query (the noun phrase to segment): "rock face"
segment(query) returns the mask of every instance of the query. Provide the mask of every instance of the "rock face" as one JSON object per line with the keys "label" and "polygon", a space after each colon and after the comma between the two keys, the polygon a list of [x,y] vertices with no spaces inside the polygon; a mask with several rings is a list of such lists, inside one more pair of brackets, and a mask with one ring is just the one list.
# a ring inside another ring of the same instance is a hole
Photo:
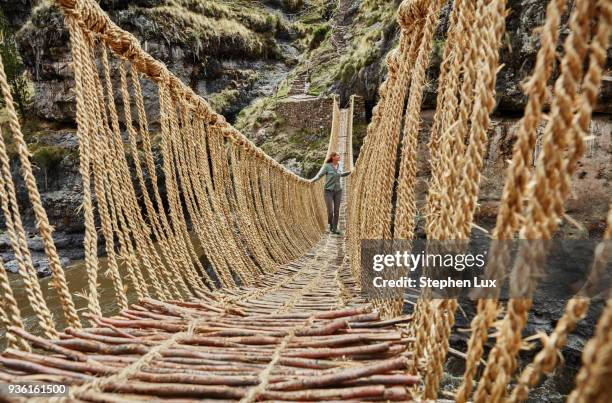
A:
{"label": "rock face", "polygon": [[[32,158],[36,164],[38,157],[43,155],[50,159],[38,162],[40,166],[34,170],[43,205],[46,211],[51,225],[55,228],[54,237],[55,243],[64,264],[76,259],[83,259],[83,248],[82,244],[84,227],[81,206],[83,199],[82,185],[78,168],[78,158],[74,151],[76,146],[76,133],[72,130],[60,130],[44,136],[45,142],[36,143],[36,147]],[[28,237],[28,245],[31,252],[34,265],[40,276],[46,276],[50,274],[47,260],[45,256],[42,241],[36,230],[35,217],[30,204],[27,190],[19,172],[19,165],[17,161],[13,161],[12,172],[22,220]],[[0,256],[6,264],[8,270],[17,272],[17,265],[5,233],[0,238]],[[4,227],[4,220],[0,217],[0,226]]]}
{"label": "rock face", "polygon": [[[288,75],[287,86],[281,86],[274,95],[248,107],[238,117],[239,128],[259,142],[267,141],[274,142],[286,134],[273,128],[263,131],[258,127],[243,122],[242,115],[249,116],[251,121],[264,117],[276,108],[276,99],[293,94],[306,94],[314,96],[336,93],[344,105],[352,94],[360,95],[364,100],[367,117],[378,100],[378,91],[387,74],[385,55],[398,44],[399,30],[396,20],[396,12],[400,1],[370,0],[340,1],[329,23],[331,29],[307,51]],[[539,46],[539,28],[544,22],[548,0],[509,0],[507,6],[511,10],[506,20],[506,31],[500,49],[500,62],[502,66],[497,76],[495,116],[501,117],[522,115],[526,100],[520,84],[532,74]],[[436,107],[437,79],[445,45],[451,7],[450,1],[441,11],[427,72],[428,78],[424,96],[423,108],[428,109]],[[604,75],[600,99],[595,113],[609,113],[612,102],[612,77]],[[568,12],[561,17],[560,44],[567,36]],[[558,66],[554,71],[549,86],[551,87],[558,74]],[[609,49],[607,71],[612,66]],[[283,158],[285,152],[278,155]]]}
{"label": "rock face", "polygon": [[[33,265],[37,272],[38,277],[47,277],[51,275],[50,265],[44,251],[44,246],[40,236],[33,235],[28,238],[27,242],[30,252]],[[19,273],[19,266],[13,255],[11,245],[6,234],[0,235],[0,257],[4,263],[6,270],[15,274]],[[82,236],[76,236],[70,237],[64,234],[60,234],[55,236],[55,242],[58,249],[64,251],[69,247],[76,248],[82,244]],[[71,259],[65,256],[59,257],[62,265],[70,263]],[[79,260],[82,256],[75,255],[71,257]]]}
{"label": "rock face", "polygon": [[[298,52],[291,43],[300,36],[284,18],[282,12],[268,12],[258,1],[251,6],[235,6],[229,3],[152,0],[153,1],[102,1],[100,5],[117,25],[135,34],[141,41],[143,48],[156,58],[166,63],[170,70],[199,94],[213,100],[213,106],[230,118],[254,98],[261,95],[284,78],[290,64]],[[70,88],[74,86],[68,35],[61,12],[54,6],[43,4],[33,10],[27,23],[21,27],[16,36],[21,55],[32,76],[35,92],[33,109],[40,117],[56,121],[73,122],[75,115],[75,100]],[[151,108],[154,122],[157,106],[155,100],[157,89],[151,86],[143,88],[146,106]]]}
{"label": "rock face", "polygon": [[55,121],[73,121],[75,114],[75,100],[69,89],[74,86],[73,74],[70,65],[70,54],[67,50],[69,39],[68,33],[63,27],[63,18],[56,8],[43,6],[34,10],[29,20],[16,34],[16,39],[22,59],[31,74],[34,88],[33,105],[33,110],[42,117]]}
{"label": "rock face", "polygon": [[0,7],[9,25],[13,30],[17,29],[23,25],[27,20],[30,14],[31,9],[35,1],[29,0],[3,0]]}
{"label": "rock face", "polygon": [[[522,113],[526,102],[521,83],[530,76],[533,70],[539,45],[539,28],[544,22],[548,0],[509,0],[506,5],[510,12],[506,20],[506,30],[500,50],[500,64],[504,64],[497,77],[496,94],[497,103],[496,114],[509,114]],[[345,99],[352,94],[363,96],[369,106],[373,106],[378,98],[378,88],[386,76],[386,65],[384,55],[397,44],[399,37],[399,30],[392,14],[386,19],[370,20],[368,30],[380,30],[382,34],[370,43],[373,49],[367,63],[357,63],[357,68],[348,71],[349,74],[332,79],[334,87]],[[424,108],[434,108],[437,90],[437,79],[448,27],[451,1],[442,8],[431,58],[431,64],[428,70],[428,80],[430,84],[426,89],[424,100]],[[612,79],[609,75],[604,77],[601,93],[596,112],[612,113]],[[361,21],[358,17],[368,3],[377,3],[373,0],[358,1],[338,18],[342,21]],[[354,60],[358,61],[361,55],[357,43],[363,35],[364,27],[358,25],[351,28],[348,35],[353,41]],[[562,17],[561,40],[565,39],[569,31],[567,27],[568,13]],[[612,50],[608,48],[607,71],[612,67]],[[553,74],[553,80],[558,73],[558,69]]]}
{"label": "rock face", "polygon": [[[537,52],[540,46],[538,28],[544,23],[548,1],[538,0],[510,0],[507,7],[512,11],[507,19],[506,32],[502,42],[500,60],[505,65],[498,74],[497,87],[497,108],[499,112],[522,112],[527,100],[522,91],[521,83],[531,75],[534,68]],[[597,107],[595,112],[612,112],[612,82],[606,79],[603,83]],[[568,34],[568,23],[569,13],[566,12],[562,19],[560,40],[564,41]],[[608,48],[607,67],[612,66],[612,50]],[[553,80],[558,76],[558,68],[553,74]]]}
{"label": "rock face", "polygon": [[[586,150],[584,156],[579,160],[577,169],[572,179],[571,195],[566,203],[565,210],[566,214],[575,220],[575,224],[570,223],[567,218],[561,227],[565,237],[601,237],[605,228],[605,218],[607,214],[612,193],[610,173],[610,154],[612,127],[612,117],[608,115],[596,115],[591,124],[591,132],[586,144]],[[479,218],[483,220],[494,220],[501,194],[508,164],[507,161],[512,158],[512,146],[515,142],[519,118],[499,118],[494,121],[491,130],[483,175],[484,179],[481,185]],[[541,144],[539,137],[534,155],[534,161],[539,156]],[[539,127],[539,134],[541,135],[543,127]]]}
{"label": "rock face", "polygon": [[[213,105],[230,119],[257,97],[271,94],[285,77],[300,53],[294,46],[299,30],[285,20],[283,12],[299,6],[301,2],[265,1],[260,3],[277,8],[274,12],[255,6],[231,6],[203,0],[199,5],[187,1],[169,2],[165,0],[105,1],[100,4],[118,25],[136,35],[151,54],[166,63],[173,72],[200,94],[210,99]],[[378,88],[386,75],[385,54],[397,44],[399,32],[395,19],[395,8],[399,2],[380,4],[378,0],[361,0],[353,2],[342,1],[337,13],[330,22],[333,26],[330,36],[318,45],[320,55],[313,51],[302,64],[315,64],[305,68],[317,91],[339,93],[344,103],[352,93],[362,96],[369,110],[376,102]],[[34,108],[39,115],[51,120],[72,122],[75,114],[74,98],[70,90],[73,86],[68,39],[61,14],[56,8],[42,5],[33,10],[29,19],[17,35],[20,52],[32,75],[35,89]],[[503,66],[497,78],[497,114],[522,113],[526,100],[520,84],[532,73],[539,44],[538,27],[544,22],[547,0],[510,0],[507,5],[510,10],[500,55]],[[431,83],[425,94],[425,107],[434,107],[438,71],[444,45],[451,3],[442,10],[428,75]],[[31,4],[29,0],[8,2],[2,6],[5,13],[17,27],[28,17]],[[597,112],[611,112],[612,78],[606,75]],[[155,115],[157,107],[155,101],[156,87],[144,87],[148,109]],[[563,15],[561,37],[566,38],[568,15]],[[323,78],[318,77],[317,64],[330,72]],[[304,79],[304,72],[297,66],[298,78]],[[608,66],[611,66],[612,51],[608,50]],[[386,9],[384,13],[377,14],[376,7]],[[363,45],[369,46],[365,59]],[[371,39],[367,34],[377,32]]]}

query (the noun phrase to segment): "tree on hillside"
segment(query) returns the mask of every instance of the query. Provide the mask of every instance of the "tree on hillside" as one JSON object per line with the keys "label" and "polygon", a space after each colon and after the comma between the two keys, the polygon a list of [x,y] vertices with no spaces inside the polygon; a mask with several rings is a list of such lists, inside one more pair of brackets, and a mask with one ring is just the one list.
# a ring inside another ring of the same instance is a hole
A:
{"label": "tree on hillside", "polygon": [[[25,73],[25,68],[19,55],[13,33],[2,11],[0,9],[0,54],[11,90],[17,111],[22,117],[30,102],[30,96],[29,83]],[[0,106],[3,106],[4,101],[0,98]]]}

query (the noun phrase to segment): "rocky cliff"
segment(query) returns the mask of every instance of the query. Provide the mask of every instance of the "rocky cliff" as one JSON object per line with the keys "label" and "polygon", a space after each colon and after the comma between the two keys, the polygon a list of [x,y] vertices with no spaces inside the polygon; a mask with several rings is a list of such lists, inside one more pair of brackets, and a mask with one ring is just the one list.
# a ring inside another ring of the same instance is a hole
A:
{"label": "rocky cliff", "polygon": [[[328,133],[327,95],[339,93],[341,103],[346,104],[349,95],[358,94],[363,100],[366,120],[356,121],[357,145],[364,133],[370,110],[377,101],[377,89],[386,76],[385,54],[396,45],[399,33],[394,15],[400,0],[340,0],[336,2],[313,0],[214,1],[209,0],[102,0],[100,4],[117,24],[136,35],[151,54],[166,63],[169,68],[269,153],[299,174],[311,175],[320,162]],[[9,0],[0,4],[16,34],[17,43],[32,82],[33,100],[30,112],[23,117],[26,135],[31,143],[43,196],[53,222],[60,231],[80,233],[80,186],[76,171],[77,159],[74,122],[75,108],[68,36],[60,12],[47,1]],[[538,47],[538,27],[544,19],[547,0],[509,0],[510,13],[501,53],[502,68],[497,79],[497,107],[491,132],[492,142],[499,150],[491,149],[488,159],[495,172],[486,176],[479,216],[492,217],[513,140],[513,129],[525,103],[520,83],[530,74]],[[596,234],[603,224],[601,211],[605,209],[610,196],[609,171],[605,169],[609,156],[609,144],[600,139],[610,138],[609,113],[611,108],[612,80],[606,75],[594,125],[594,137],[590,142],[589,155],[577,180],[585,185],[576,189],[567,211],[577,216],[587,233]],[[424,105],[425,109],[434,107],[437,73],[445,40],[450,4],[443,8],[428,72],[429,80]],[[144,87],[147,109],[156,115],[156,88]],[[568,34],[564,24],[562,37]]]}
{"label": "rocky cliff", "polygon": [[[135,34],[141,41],[144,48],[156,58],[166,63],[170,70],[201,95],[207,98],[217,110],[231,117],[256,97],[266,94],[284,77],[300,49],[298,40],[308,34],[308,27],[299,27],[286,19],[283,8],[275,9],[263,2],[234,2],[175,0],[140,0],[136,1],[103,1],[99,4],[119,26]],[[44,2],[32,9],[29,19],[18,31],[16,37],[22,57],[31,73],[35,91],[34,110],[37,115],[49,120],[69,122],[75,120],[74,100],[70,90],[73,84],[67,33],[61,13],[54,5]],[[155,93],[145,94],[146,99],[155,97]]]}

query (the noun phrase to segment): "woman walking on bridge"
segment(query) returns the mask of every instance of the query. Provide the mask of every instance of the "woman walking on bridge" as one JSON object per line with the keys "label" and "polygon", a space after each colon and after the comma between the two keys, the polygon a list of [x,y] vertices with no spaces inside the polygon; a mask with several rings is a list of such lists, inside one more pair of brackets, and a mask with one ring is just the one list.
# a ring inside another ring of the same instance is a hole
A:
{"label": "woman walking on bridge", "polygon": [[337,227],[338,227],[339,212],[342,194],[342,191],[340,179],[342,177],[348,176],[351,172],[339,172],[339,166],[340,156],[337,152],[332,152],[323,167],[319,172],[312,180],[314,182],[318,180],[325,174],[326,180],[324,190],[324,197],[327,209],[329,229],[331,233],[340,234]]}

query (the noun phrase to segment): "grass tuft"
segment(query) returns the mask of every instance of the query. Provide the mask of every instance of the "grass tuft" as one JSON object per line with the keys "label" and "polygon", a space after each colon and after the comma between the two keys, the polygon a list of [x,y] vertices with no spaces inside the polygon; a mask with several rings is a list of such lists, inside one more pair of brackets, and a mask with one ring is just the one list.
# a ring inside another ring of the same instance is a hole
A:
{"label": "grass tuft", "polygon": [[240,98],[240,91],[236,89],[225,89],[222,91],[214,94],[208,98],[208,102],[215,111],[222,114],[235,102]]}

